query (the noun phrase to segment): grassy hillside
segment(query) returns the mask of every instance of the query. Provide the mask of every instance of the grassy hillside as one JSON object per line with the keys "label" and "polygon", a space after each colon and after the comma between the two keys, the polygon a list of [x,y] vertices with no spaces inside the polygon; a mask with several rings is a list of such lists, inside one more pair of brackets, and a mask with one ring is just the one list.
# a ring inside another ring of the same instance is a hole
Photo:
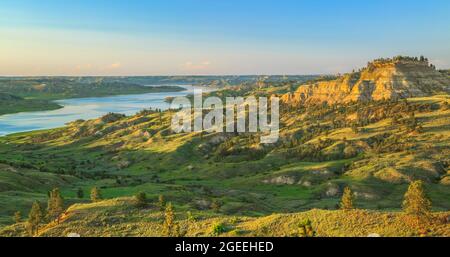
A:
{"label": "grassy hillside", "polygon": [[[306,212],[287,214],[274,214],[262,217],[249,217],[229,215],[225,216],[203,211],[199,211],[189,214],[182,212],[175,212],[176,221],[180,226],[182,233],[186,236],[282,236],[299,236],[299,223],[307,219],[311,220],[313,229],[319,237],[333,237],[348,236],[365,237],[374,233],[384,237],[413,236],[424,235],[409,216],[401,213],[360,210],[344,211],[334,211],[314,209]],[[64,237],[71,233],[76,233],[84,237],[103,237],[116,236],[120,237],[155,236],[164,236],[163,227],[163,215],[154,205],[144,209],[135,207],[133,198],[119,198],[95,203],[72,205],[62,216],[59,223],[51,222],[42,226],[38,236],[53,236]],[[427,224],[426,236],[450,236],[450,225],[447,221],[450,212],[434,213],[433,221]],[[27,236],[24,222],[0,230],[0,236]]]}
{"label": "grassy hillside", "polygon": [[0,93],[0,115],[11,113],[23,112],[34,111],[49,110],[61,108],[61,106],[55,103],[44,100],[26,99],[12,95],[4,93]]}
{"label": "grassy hillside", "polygon": [[[404,195],[410,182],[418,180],[423,181],[438,222],[427,225],[435,235],[447,235],[450,204],[450,96],[444,93],[433,95],[428,93],[423,97],[374,101],[370,100],[300,105],[280,103],[280,138],[276,144],[264,144],[259,141],[263,133],[174,133],[171,128],[171,121],[174,111],[143,110],[132,117],[111,113],[97,119],[74,121],[61,128],[15,134],[0,138],[0,224],[6,226],[13,223],[12,216],[18,210],[27,215],[33,201],[38,200],[44,207],[50,190],[58,186],[68,209],[61,224],[47,224],[41,235],[64,235],[72,230],[85,235],[160,235],[161,214],[154,206],[144,210],[134,208],[129,197],[143,191],[153,203],[161,195],[175,206],[179,220],[185,223],[188,210],[196,216],[200,227],[188,230],[188,235],[208,236],[212,225],[221,222],[229,235],[291,235],[296,223],[307,216],[315,223],[319,235],[353,235],[362,236],[370,232],[391,236],[416,235],[418,227],[401,226],[408,220],[400,212]],[[301,83],[293,83],[277,77],[275,82],[259,78],[257,82],[228,87],[209,94],[223,99],[229,96],[279,96],[296,90]],[[116,81],[62,78],[70,90],[59,91],[57,84],[42,83],[30,90],[27,86],[13,88],[29,97],[35,94],[45,98],[47,91],[50,99],[61,93],[82,93],[91,86],[98,93],[114,84],[120,92],[125,86]],[[345,187],[353,191],[355,208],[362,209],[350,213],[337,211]],[[98,187],[106,201],[88,204],[90,189]],[[23,223],[4,228],[3,234],[20,234]],[[272,230],[276,226],[283,229]]]}
{"label": "grassy hillside", "polygon": [[[208,211],[214,202],[219,205],[218,212],[222,215],[235,215],[255,217],[265,216],[274,213],[290,213],[304,211],[315,208],[332,210],[336,209],[344,187],[349,185],[355,193],[357,208],[390,211],[400,210],[403,195],[410,181],[420,179],[426,182],[426,188],[436,211],[448,211],[450,207],[449,169],[450,143],[449,95],[430,97],[415,98],[405,101],[354,103],[337,106],[318,106],[314,108],[294,108],[290,106],[282,106],[282,125],[280,142],[275,145],[259,145],[259,135],[207,133],[175,134],[170,129],[171,112],[144,111],[132,117],[111,114],[95,120],[73,122],[66,127],[52,130],[22,133],[0,138],[0,162],[28,176],[30,170],[59,177],[68,176],[64,184],[49,180],[45,185],[38,187],[18,184],[12,189],[8,188],[1,190],[0,197],[8,200],[0,210],[3,224],[11,223],[11,218],[16,208],[26,213],[32,199],[45,201],[48,190],[59,185],[67,203],[85,202],[92,186],[100,187],[105,198],[130,196],[144,190],[152,200],[162,193],[181,211],[193,210]],[[15,181],[14,174],[3,168],[4,180]],[[76,193],[79,187],[85,191],[84,199],[77,199]],[[23,192],[29,193],[29,198],[25,200]]]}

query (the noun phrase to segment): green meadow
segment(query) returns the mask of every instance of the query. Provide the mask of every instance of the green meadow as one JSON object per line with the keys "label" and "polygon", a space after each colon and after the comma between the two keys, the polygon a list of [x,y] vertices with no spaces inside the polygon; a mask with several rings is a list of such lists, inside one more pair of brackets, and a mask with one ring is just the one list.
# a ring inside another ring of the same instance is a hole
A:
{"label": "green meadow", "polygon": [[[350,187],[355,195],[355,207],[364,211],[355,212],[367,219],[367,215],[376,217],[375,224],[386,215],[397,225],[403,197],[410,182],[419,179],[426,182],[426,191],[433,203],[433,211],[447,213],[450,207],[449,170],[450,110],[448,106],[450,99],[447,94],[397,101],[359,103],[295,110],[288,106],[282,106],[280,141],[274,145],[262,145],[258,143],[259,135],[246,134],[198,133],[175,134],[170,130],[171,112],[144,111],[129,117],[112,114],[93,120],[73,122],[62,128],[15,134],[0,138],[0,222],[4,226],[3,235],[21,232],[17,226],[11,228],[13,214],[19,210],[25,217],[35,199],[45,206],[48,191],[59,186],[70,217],[67,222],[44,229],[41,235],[63,235],[69,231],[79,231],[91,235],[158,235],[150,228],[161,225],[153,218],[161,215],[154,207],[144,211],[135,210],[126,198],[145,191],[151,205],[156,205],[158,196],[163,195],[166,201],[173,203],[178,214],[182,216],[189,210],[199,216],[199,228],[192,231],[198,235],[209,235],[206,231],[218,220],[229,224],[232,216],[239,220],[230,232],[246,235],[289,235],[290,225],[279,234],[255,224],[274,227],[273,220],[286,220],[288,225],[293,216],[310,217],[317,222],[331,215],[341,215],[338,209],[344,187]],[[111,229],[91,228],[90,222],[99,217],[107,223],[117,215],[125,222],[113,222]],[[414,231],[392,230],[376,225],[373,231],[380,231],[386,235],[414,235]],[[98,187],[105,201],[89,205],[89,192],[94,187]],[[347,230],[338,231],[328,223],[320,235],[345,235]],[[440,225],[436,225],[436,234],[449,233]],[[129,208],[116,205],[122,201],[128,202]],[[85,195],[80,198],[76,192],[81,189]],[[349,235],[364,235],[365,230]],[[370,116],[359,114],[366,111]]]}

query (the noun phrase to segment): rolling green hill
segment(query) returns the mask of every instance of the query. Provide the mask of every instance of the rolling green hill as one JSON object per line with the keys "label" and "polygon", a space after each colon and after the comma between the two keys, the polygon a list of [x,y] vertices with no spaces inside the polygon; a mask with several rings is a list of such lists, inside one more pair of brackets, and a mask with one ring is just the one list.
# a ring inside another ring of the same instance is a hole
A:
{"label": "rolling green hill", "polygon": [[61,108],[61,106],[55,103],[50,102],[45,100],[27,99],[22,98],[17,96],[0,92],[0,115],[11,113],[23,112],[34,111],[49,110]]}
{"label": "rolling green hill", "polygon": [[80,81],[73,78],[0,78],[0,115],[21,112],[51,110],[61,108],[61,106],[51,101],[52,100],[71,98],[96,97],[129,94],[158,93],[156,92],[175,92],[185,90],[181,87],[175,86],[163,86],[153,87],[121,82],[105,82],[102,80],[91,82]]}
{"label": "rolling green hill", "polygon": [[[153,205],[147,210],[135,210],[128,197],[144,191],[153,203],[162,195],[174,205],[180,219],[185,223],[187,210],[193,212],[200,227],[189,230],[188,235],[209,235],[212,226],[219,221],[231,227],[228,232],[237,235],[291,235],[298,219],[309,218],[316,224],[318,234],[324,236],[352,235],[363,236],[369,233],[378,233],[388,236],[406,236],[417,235],[417,230],[402,225],[406,221],[400,212],[404,195],[409,184],[417,180],[424,181],[427,194],[431,200],[439,222],[428,225],[435,235],[449,235],[448,214],[450,206],[450,97],[447,93],[429,92],[425,90],[416,97],[407,98],[397,97],[383,99],[358,101],[340,101],[304,105],[287,101],[280,105],[280,140],[275,144],[261,144],[260,139],[261,133],[174,133],[171,128],[172,111],[161,112],[146,110],[129,117],[117,114],[108,114],[97,119],[75,121],[62,128],[15,134],[0,138],[0,195],[1,201],[0,222],[5,225],[12,224],[12,215],[18,210],[28,214],[33,199],[45,204],[48,190],[59,186],[69,208],[59,224],[46,224],[41,233],[45,236],[59,236],[74,232],[84,235],[160,235],[161,214]],[[252,85],[229,87],[210,94],[223,98],[227,96],[258,96],[283,95],[294,90],[297,85],[286,83],[259,82]],[[345,186],[352,189],[357,210],[349,214],[337,210]],[[89,191],[94,187],[98,187],[107,201],[89,204]],[[4,228],[2,235],[20,235],[23,231],[23,223]],[[76,196],[80,188],[84,193],[83,197]],[[272,230],[276,226],[282,227],[279,231]],[[396,89],[396,94],[405,96]],[[321,92],[316,88],[313,93]]]}
{"label": "rolling green hill", "polygon": [[[184,236],[198,237],[213,236],[238,236],[242,237],[261,236],[273,236],[277,237],[300,236],[298,224],[304,220],[311,220],[313,229],[318,237],[365,237],[371,234],[377,234],[384,237],[421,236],[420,232],[411,221],[410,217],[401,213],[359,210],[345,211],[335,211],[314,209],[306,212],[286,214],[274,214],[263,217],[250,217],[230,215],[222,215],[204,211],[188,214],[184,212],[175,212],[176,221],[179,225]],[[83,237],[153,237],[164,236],[162,215],[154,205],[144,209],[136,208],[133,198],[118,198],[94,203],[73,205],[63,214],[59,222],[50,222],[40,229],[39,236],[52,237],[65,237],[74,232]],[[428,226],[427,236],[450,236],[450,225],[446,222],[449,212],[434,213],[433,221]],[[24,222],[0,230],[0,236],[28,236]]]}
{"label": "rolling green hill", "polygon": [[53,78],[0,78],[0,92],[2,92],[29,99],[53,100],[71,98],[96,97],[126,94],[135,94],[161,92],[173,92],[185,90],[183,88],[175,86],[166,86],[154,87],[137,84],[121,82],[106,82],[101,79],[97,81],[89,82],[81,81],[75,78],[55,77]]}
{"label": "rolling green hill", "polygon": [[[16,208],[26,213],[31,199],[24,200],[23,191],[33,195],[29,198],[45,200],[47,190],[59,185],[68,202],[76,202],[76,190],[83,187],[86,197],[91,187],[99,186],[106,198],[129,196],[144,190],[154,200],[161,194],[184,210],[198,210],[209,209],[212,201],[221,202],[220,213],[228,215],[260,216],[277,212],[298,212],[314,208],[335,209],[344,186],[351,186],[357,197],[356,204],[359,208],[389,210],[400,210],[403,195],[409,182],[418,179],[426,181],[429,194],[436,210],[446,211],[450,208],[448,200],[450,196],[448,171],[450,111],[448,107],[449,95],[408,99],[408,101],[390,102],[358,103],[341,106],[338,112],[334,107],[292,109],[287,105],[283,111],[280,144],[263,146],[257,143],[259,136],[244,134],[235,135],[219,134],[173,134],[170,129],[171,114],[149,111],[130,117],[108,115],[100,119],[75,122],[66,127],[47,131],[22,133],[0,138],[0,162],[20,171],[25,176],[37,174],[68,177],[63,184],[50,181],[40,187],[18,184],[2,189],[0,197],[18,203],[12,207],[4,201],[6,208],[2,208],[3,221],[7,223]],[[2,168],[3,180],[16,181],[15,174],[8,168]],[[359,113],[371,113],[371,119],[355,127]],[[411,121],[412,109],[417,124]],[[19,193],[11,195],[11,190]]]}

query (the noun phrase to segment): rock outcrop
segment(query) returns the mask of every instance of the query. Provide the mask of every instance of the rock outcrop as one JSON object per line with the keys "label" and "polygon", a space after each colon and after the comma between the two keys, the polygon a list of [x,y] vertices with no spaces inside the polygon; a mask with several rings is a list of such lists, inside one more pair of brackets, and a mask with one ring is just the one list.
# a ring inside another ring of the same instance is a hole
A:
{"label": "rock outcrop", "polygon": [[426,96],[438,93],[450,91],[450,78],[444,74],[436,70],[434,66],[429,64],[427,58],[397,57],[390,59],[380,59],[369,63],[367,67],[357,72],[343,75],[334,80],[321,81],[303,85],[298,88],[296,92],[286,94],[282,96],[282,101],[286,103],[295,105],[302,104],[318,104],[326,102],[330,104],[363,101],[397,99],[422,96]]}

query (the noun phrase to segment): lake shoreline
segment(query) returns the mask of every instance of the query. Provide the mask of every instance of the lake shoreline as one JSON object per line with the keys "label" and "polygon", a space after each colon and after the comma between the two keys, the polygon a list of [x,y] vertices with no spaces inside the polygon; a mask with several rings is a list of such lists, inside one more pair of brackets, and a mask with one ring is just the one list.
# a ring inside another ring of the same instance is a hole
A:
{"label": "lake shoreline", "polygon": [[65,124],[79,119],[87,120],[97,118],[109,112],[114,112],[128,115],[132,115],[143,109],[147,109],[151,108],[164,110],[170,108],[170,103],[165,102],[167,97],[171,97],[186,96],[192,93],[194,89],[202,89],[205,91],[210,91],[215,89],[203,87],[187,85],[174,85],[185,89],[181,91],[165,92],[159,92],[139,94],[127,94],[111,96],[78,98],[71,98],[52,101],[63,107],[53,110],[35,111],[1,115],[0,118],[0,136],[5,136],[22,132],[51,129],[65,126]]}
{"label": "lake shoreline", "polygon": [[[49,111],[63,108],[65,107],[58,103],[58,101],[64,100],[86,98],[93,98],[106,97],[126,95],[143,94],[154,93],[169,92],[179,92],[186,91],[182,85],[143,85],[143,87],[151,88],[149,90],[138,93],[134,92],[112,93],[109,94],[97,93],[87,96],[79,95],[79,96],[60,98],[39,98],[27,97],[21,98],[21,101],[16,108],[11,108],[11,110],[4,113],[0,113],[0,117],[4,115],[14,114],[26,112],[43,111]],[[33,102],[40,102],[38,106],[32,106]],[[30,106],[21,106],[27,103],[28,101]],[[29,111],[22,111],[25,109],[34,109]],[[57,104],[58,106],[54,105]],[[11,104],[14,105],[14,103]]]}

